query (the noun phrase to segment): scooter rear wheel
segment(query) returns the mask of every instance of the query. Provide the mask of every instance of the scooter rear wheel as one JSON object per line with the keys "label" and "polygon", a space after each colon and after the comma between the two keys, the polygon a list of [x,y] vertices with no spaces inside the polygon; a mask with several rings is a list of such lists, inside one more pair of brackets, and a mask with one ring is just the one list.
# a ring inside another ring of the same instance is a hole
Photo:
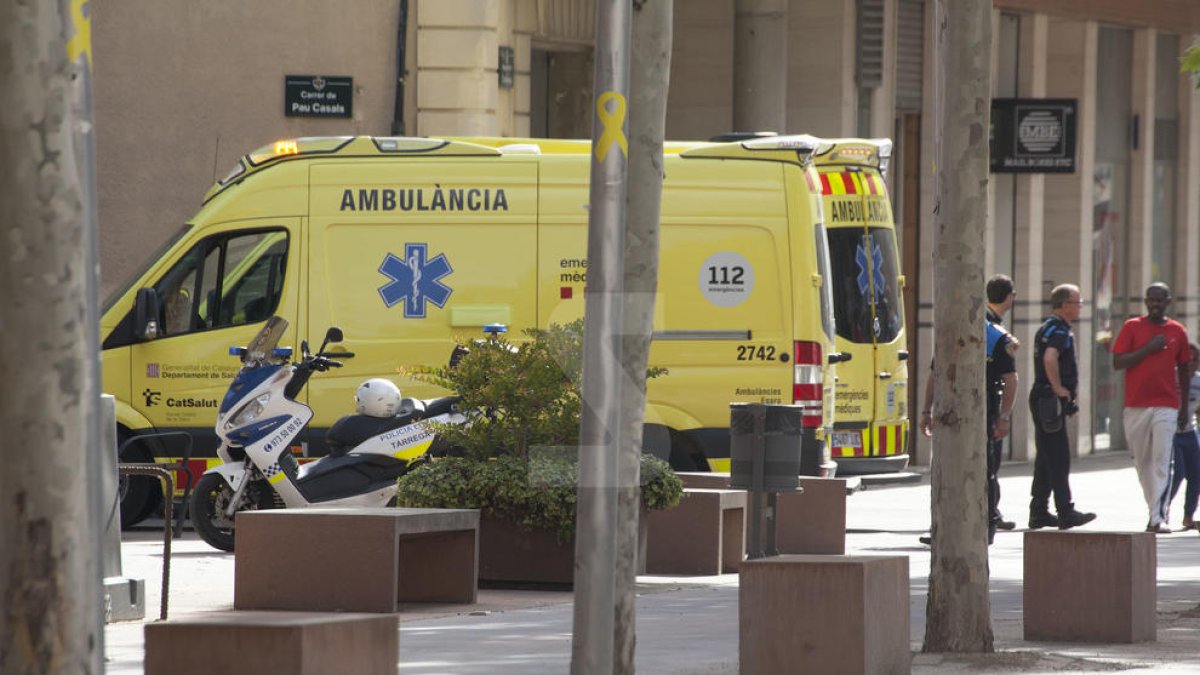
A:
{"label": "scooter rear wheel", "polygon": [[233,518],[225,516],[225,512],[233,496],[233,491],[223,477],[217,474],[205,474],[197,481],[191,496],[190,511],[192,523],[195,530],[204,541],[215,548],[225,551],[233,551],[235,543],[234,523],[236,512],[259,509],[257,486],[252,484],[242,494],[241,502],[237,507]]}

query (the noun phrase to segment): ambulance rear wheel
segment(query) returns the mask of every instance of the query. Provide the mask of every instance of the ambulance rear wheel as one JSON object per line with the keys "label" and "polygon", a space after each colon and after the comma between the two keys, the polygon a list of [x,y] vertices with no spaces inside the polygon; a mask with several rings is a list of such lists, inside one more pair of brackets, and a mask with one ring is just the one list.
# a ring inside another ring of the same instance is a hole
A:
{"label": "ambulance rear wheel", "polygon": [[672,431],[670,437],[669,464],[675,472],[685,472],[708,471],[708,465],[702,454],[695,447],[683,434]]}
{"label": "ambulance rear wheel", "polygon": [[670,430],[666,426],[659,424],[645,424],[643,428],[643,453],[650,454],[666,462],[670,462],[672,444]]}
{"label": "ambulance rear wheel", "polygon": [[[156,478],[144,476],[122,476],[118,480],[118,496],[120,500],[120,513],[122,530],[133,527],[152,515],[162,504],[161,482]],[[133,443],[123,449],[119,458],[120,463],[152,463],[154,460],[142,443]],[[118,448],[122,447],[131,434],[127,430],[118,428],[117,435]]]}

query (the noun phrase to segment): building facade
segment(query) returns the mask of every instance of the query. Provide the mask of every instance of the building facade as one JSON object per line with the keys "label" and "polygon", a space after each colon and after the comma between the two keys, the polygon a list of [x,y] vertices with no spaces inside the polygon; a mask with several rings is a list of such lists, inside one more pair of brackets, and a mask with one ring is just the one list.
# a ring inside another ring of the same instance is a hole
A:
{"label": "building facade", "polygon": [[[281,138],[317,135],[467,135],[587,137],[591,130],[593,0],[259,0],[243,3],[197,3],[180,0],[126,0],[89,4],[92,24],[102,280],[105,292],[117,287],[199,208],[202,195],[244,152]],[[1009,324],[1022,343],[1031,344],[1051,287],[1062,282],[1079,283],[1088,302],[1077,330],[1084,389],[1073,427],[1080,453],[1123,447],[1120,425],[1121,380],[1111,370],[1107,345],[1125,317],[1140,312],[1142,289],[1153,280],[1167,281],[1175,291],[1174,313],[1195,333],[1200,302],[1200,93],[1179,70],[1177,57],[1200,38],[1200,3],[1195,0],[994,0],[993,87],[997,99],[1064,99],[1074,102],[1074,167],[1071,173],[993,173],[989,193],[987,273],[1008,272],[1017,282],[1018,300]],[[932,348],[933,110],[937,99],[933,31],[939,5],[932,0],[690,0],[676,3],[666,134],[675,140],[704,139],[726,131],[767,130],[828,136],[892,137],[897,145],[890,180],[904,260],[913,383],[922,384]],[[1032,428],[1018,415],[1011,455],[1023,459],[1033,453]],[[1033,367],[1028,357],[1020,359],[1021,407]],[[928,441],[914,445],[917,462],[927,459]],[[336,106],[312,104],[336,96]]]}

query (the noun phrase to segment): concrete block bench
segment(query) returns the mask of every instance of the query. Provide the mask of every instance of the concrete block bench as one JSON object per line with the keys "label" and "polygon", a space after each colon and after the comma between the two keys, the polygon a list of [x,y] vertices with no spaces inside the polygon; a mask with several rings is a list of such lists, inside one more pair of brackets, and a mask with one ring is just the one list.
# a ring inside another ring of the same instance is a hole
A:
{"label": "concrete block bench", "polygon": [[1024,639],[1032,641],[1066,641],[1112,643],[1150,642],[1156,640],[1156,539],[1154,534],[1074,531],[1040,531],[1024,533]]}
{"label": "concrete block bench", "polygon": [[856,481],[840,478],[816,478],[800,477],[799,482],[802,492],[792,493],[779,493],[777,501],[776,528],[776,545],[781,554],[816,554],[841,555],[845,553],[845,540],[847,505],[847,495],[857,488]]}
{"label": "concrete block bench", "polygon": [[[800,492],[778,493],[775,538],[779,553],[840,555],[845,553],[846,503],[847,496],[862,488],[859,478],[831,478],[799,477]],[[726,488],[729,484],[729,473],[684,472],[679,474],[686,488]]]}
{"label": "concrete block bench", "polygon": [[399,659],[398,615],[341,613],[337,614],[282,612],[215,612],[182,619],[146,624],[144,629],[145,645],[144,672],[148,675],[212,675],[216,673],[253,673],[257,675],[341,675],[345,673],[368,675],[397,675]]}
{"label": "concrete block bench", "polygon": [[845,675],[911,673],[909,585],[909,560],[903,556],[854,556],[786,555],[744,561],[739,582],[739,659],[741,675],[773,675],[779,673],[821,673]]}
{"label": "concrete block bench", "polygon": [[395,508],[312,508],[253,511],[238,514],[235,551],[234,608],[317,611],[394,612],[400,602],[475,603],[477,593],[479,512],[474,510]]}
{"label": "concrete block bench", "polygon": [[738,490],[685,488],[680,504],[673,508],[649,513],[646,546],[646,573],[651,574],[712,575],[738,571],[745,551],[746,492]]}

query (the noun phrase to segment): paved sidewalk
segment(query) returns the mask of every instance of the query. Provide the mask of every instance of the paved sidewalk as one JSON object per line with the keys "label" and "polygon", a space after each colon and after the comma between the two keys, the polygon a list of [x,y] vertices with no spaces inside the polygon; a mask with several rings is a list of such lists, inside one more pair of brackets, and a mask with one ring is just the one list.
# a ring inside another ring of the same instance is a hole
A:
{"label": "paved sidewalk", "polygon": [[[1035,643],[1022,641],[1022,531],[1000,532],[991,551],[991,601],[996,654],[965,657],[918,653],[923,639],[930,550],[916,541],[929,525],[929,480],[917,484],[869,488],[848,499],[847,553],[909,556],[911,580],[911,636],[914,673],[956,673],[1145,672],[1200,673],[1200,536],[1195,531],[1158,537],[1158,642],[1129,645]],[[400,672],[408,674],[561,674],[569,671],[572,615],[571,593],[483,590],[476,606],[410,606],[401,613]],[[642,674],[713,675],[737,672],[738,612],[737,575],[708,577],[639,577],[637,620],[637,669]],[[1111,453],[1074,460],[1072,486],[1079,509],[1098,512],[1098,519],[1085,529],[1107,531],[1141,531],[1147,514],[1128,455]],[[214,551],[189,532],[173,546],[170,600],[170,618],[233,608],[233,555]],[[162,558],[161,530],[127,532],[123,548],[125,575],[146,580],[147,621],[158,619]],[[106,630],[107,673],[142,673],[142,622],[111,624]],[[1022,527],[1027,516],[1031,464],[1007,464],[1002,471],[1002,510]]]}

